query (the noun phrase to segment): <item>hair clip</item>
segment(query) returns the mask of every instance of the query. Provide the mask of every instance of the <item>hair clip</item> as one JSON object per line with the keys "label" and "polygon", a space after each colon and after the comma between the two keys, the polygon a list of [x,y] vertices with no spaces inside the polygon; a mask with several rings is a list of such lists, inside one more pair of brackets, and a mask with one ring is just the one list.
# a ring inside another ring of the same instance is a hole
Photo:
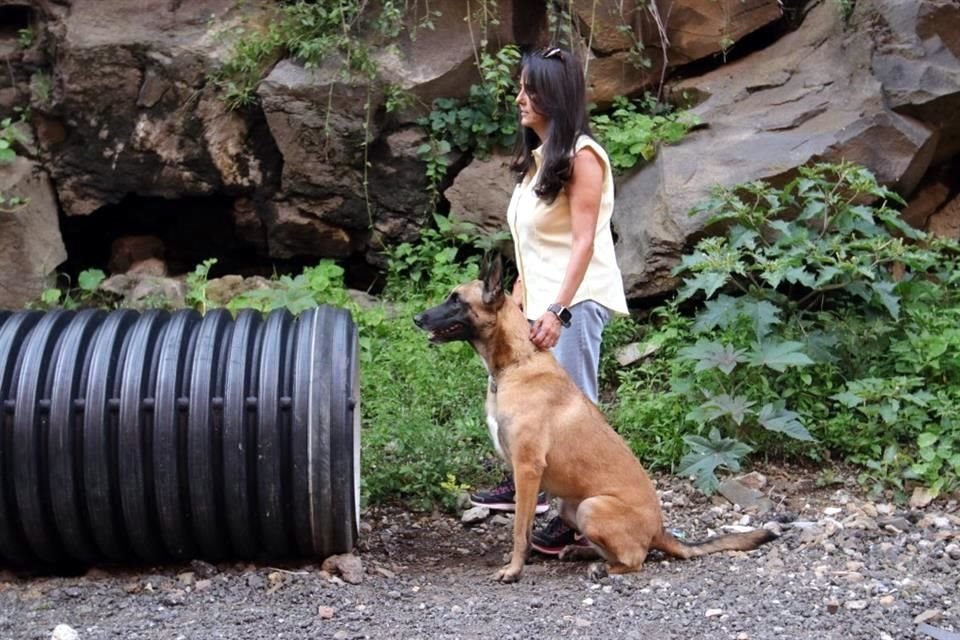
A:
{"label": "hair clip", "polygon": [[563,59],[562,50],[557,47],[553,47],[546,50],[541,56],[545,59],[558,58],[562,63]]}

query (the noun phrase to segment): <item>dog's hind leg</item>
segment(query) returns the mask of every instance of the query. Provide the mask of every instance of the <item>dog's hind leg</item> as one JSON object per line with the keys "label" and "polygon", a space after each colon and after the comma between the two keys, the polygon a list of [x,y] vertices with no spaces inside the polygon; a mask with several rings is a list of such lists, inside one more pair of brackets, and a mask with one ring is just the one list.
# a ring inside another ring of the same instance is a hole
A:
{"label": "dog's hind leg", "polygon": [[651,537],[648,524],[643,521],[632,508],[621,500],[611,496],[594,496],[583,501],[577,511],[577,520],[578,528],[607,561],[610,574],[621,574],[640,570],[649,549]]}

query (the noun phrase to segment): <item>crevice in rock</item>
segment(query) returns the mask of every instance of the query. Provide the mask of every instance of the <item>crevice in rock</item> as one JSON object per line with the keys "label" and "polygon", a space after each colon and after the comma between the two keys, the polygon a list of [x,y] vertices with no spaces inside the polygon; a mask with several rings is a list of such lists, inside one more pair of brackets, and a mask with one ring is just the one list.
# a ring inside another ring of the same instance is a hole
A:
{"label": "crevice in rock", "polygon": [[286,271],[290,266],[268,258],[261,249],[251,242],[250,231],[238,228],[234,212],[237,205],[232,197],[220,194],[211,196],[168,199],[132,195],[115,204],[107,205],[86,216],[61,216],[60,226],[69,259],[58,269],[75,281],[77,274],[84,269],[99,268],[109,275],[118,267],[114,251],[115,241],[132,237],[150,238],[151,253],[159,245],[162,260],[169,275],[174,276],[190,272],[207,258],[216,258],[218,262],[210,271],[211,277],[232,273],[247,275],[270,275],[276,271]]}
{"label": "crevice in rock", "polygon": [[[778,20],[758,29],[740,39],[724,53],[718,53],[673,69],[669,73],[668,85],[688,78],[701,76],[771,46],[785,35],[799,28],[811,5],[816,4],[807,0],[784,0],[782,17]],[[692,106],[685,103],[685,107]]]}
{"label": "crevice in rock", "polygon": [[0,48],[10,44],[17,45],[20,30],[31,28],[35,22],[33,9],[27,5],[12,4],[10,5],[0,6]]}

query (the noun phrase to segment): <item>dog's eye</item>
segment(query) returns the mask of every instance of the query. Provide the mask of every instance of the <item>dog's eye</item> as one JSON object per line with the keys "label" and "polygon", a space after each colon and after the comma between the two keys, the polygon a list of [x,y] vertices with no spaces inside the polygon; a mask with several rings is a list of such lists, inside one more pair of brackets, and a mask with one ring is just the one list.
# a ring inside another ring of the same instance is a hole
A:
{"label": "dog's eye", "polygon": [[448,302],[453,303],[458,303],[460,300],[459,294],[455,292],[452,292],[448,298]]}

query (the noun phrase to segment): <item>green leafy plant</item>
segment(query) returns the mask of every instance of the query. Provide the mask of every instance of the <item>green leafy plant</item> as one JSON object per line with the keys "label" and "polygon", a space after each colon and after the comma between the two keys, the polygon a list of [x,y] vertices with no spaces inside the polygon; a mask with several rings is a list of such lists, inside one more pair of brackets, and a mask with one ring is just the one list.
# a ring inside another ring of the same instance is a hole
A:
{"label": "green leafy plant", "polygon": [[257,101],[256,88],[267,69],[277,60],[284,56],[296,58],[308,69],[317,67],[330,59],[339,61],[339,70],[343,78],[371,83],[375,81],[377,70],[372,56],[380,38],[396,38],[406,26],[412,38],[419,27],[433,29],[433,21],[438,13],[427,4],[423,12],[414,16],[413,24],[407,24],[407,15],[418,11],[421,6],[406,0],[387,0],[374,4],[356,0],[323,0],[317,1],[298,0],[273,6],[260,25],[248,24],[238,27],[223,35],[232,39],[231,53],[212,77],[221,90],[228,107],[235,109],[251,106]]}
{"label": "green leafy plant", "polygon": [[49,72],[42,71],[38,71],[31,76],[30,87],[33,100],[41,104],[45,104],[49,102],[52,89],[52,80]]}
{"label": "green leafy plant", "polygon": [[619,96],[614,99],[612,110],[608,113],[595,114],[591,116],[591,127],[609,155],[614,171],[622,172],[633,167],[642,160],[647,161],[654,158],[658,144],[678,142],[698,122],[697,118],[687,112],[665,112],[658,108],[656,101],[649,97],[640,102],[635,101]]}
{"label": "green leafy plant", "polygon": [[276,279],[269,288],[251,290],[235,298],[228,303],[227,307],[232,310],[246,307],[258,309],[265,312],[283,307],[295,315],[319,304],[328,304],[344,307],[350,306],[350,300],[343,282],[344,269],[331,260],[322,260],[315,266],[306,268],[297,276],[282,275]]}
{"label": "green leafy plant", "polygon": [[[942,415],[938,422],[928,423],[916,438],[917,455],[909,469],[908,477],[923,482],[934,495],[955,490],[960,484],[960,431],[960,427],[954,415]],[[957,405],[954,399],[943,404],[951,410]]]}
{"label": "green leafy plant", "polygon": [[691,449],[681,462],[680,474],[695,475],[697,487],[709,494],[720,484],[715,472],[719,466],[734,472],[740,468],[740,458],[753,450],[742,440],[755,440],[758,428],[806,442],[813,439],[797,413],[787,408],[773,376],[790,368],[812,365],[813,361],[805,354],[803,343],[773,336],[773,327],[781,322],[778,309],[769,303],[749,298],[739,299],[722,296],[709,302],[697,319],[694,330],[702,334],[719,334],[717,339],[701,338],[693,345],[680,350],[678,357],[693,364],[693,374],[686,381],[688,386],[702,396],[702,400],[687,417],[704,429],[709,426],[709,438],[689,434],[684,439]]}
{"label": "green leafy plant", "polygon": [[364,496],[373,503],[399,499],[416,508],[455,507],[458,494],[468,484],[493,481],[490,469],[500,469],[499,464],[489,464],[493,454],[483,415],[483,398],[486,380],[481,363],[470,346],[462,342],[435,347],[412,322],[413,315],[444,299],[455,284],[477,277],[479,261],[471,250],[477,238],[440,215],[436,217],[437,228],[424,230],[417,245],[403,244],[387,252],[390,259],[383,307],[360,310],[362,360],[361,375],[363,388],[377,391],[364,396]]}
{"label": "green leafy plant", "polygon": [[185,281],[187,289],[185,296],[185,301],[192,306],[196,308],[202,313],[206,313],[210,303],[207,295],[207,291],[209,284],[209,275],[210,269],[219,261],[215,258],[210,258],[196,266],[193,272],[187,274]]}
{"label": "green leafy plant", "polygon": [[[615,386],[616,391],[607,412],[613,426],[624,437],[641,460],[652,468],[674,471],[685,450],[684,436],[690,432],[684,418],[690,411],[690,402],[684,392],[674,386],[674,381],[683,377],[689,369],[689,364],[676,358],[679,351],[690,342],[692,334],[692,321],[672,306],[664,305],[652,311],[647,321],[641,324],[625,319],[610,324],[604,335],[604,348],[601,354],[601,369],[606,387]],[[618,333],[643,339],[644,351],[651,355],[624,369],[612,360]]]}
{"label": "green leafy plant", "polygon": [[[781,190],[761,181],[728,189],[718,189],[714,198],[698,206],[693,213],[708,215],[707,225],[728,224],[728,234],[699,242],[693,254],[684,256],[676,272],[689,274],[678,294],[681,301],[701,292],[708,299],[725,287],[779,301],[786,301],[791,293],[797,295],[799,308],[813,308],[824,305],[827,297],[848,294],[868,304],[881,305],[895,318],[899,315],[897,285],[890,270],[896,263],[923,274],[935,264],[936,254],[920,247],[908,247],[905,239],[918,239],[923,235],[905,224],[887,203],[903,201],[898,195],[879,185],[867,169],[850,164],[820,165],[799,168],[800,175]],[[878,198],[880,205],[870,207],[862,201]]]}
{"label": "green leafy plant", "polygon": [[[863,482],[901,492],[908,481],[922,480],[938,488],[957,485],[956,474],[938,481],[931,474],[953,469],[945,448],[918,459],[919,442],[954,442],[954,424],[943,419],[960,407],[955,391],[958,369],[953,363],[958,346],[952,329],[957,316],[956,242],[928,237],[904,224],[890,204],[902,201],[861,167],[844,163],[800,168],[799,175],[780,189],[760,182],[717,191],[716,196],[693,211],[724,234],[702,239],[675,271],[684,278],[674,304],[703,303],[693,327],[700,336],[696,344],[682,349],[678,357],[693,367],[691,372],[674,376],[674,387],[703,398],[689,415],[700,431],[685,440],[690,447],[680,471],[692,473],[706,491],[716,486],[715,468],[737,469],[746,448],[781,446],[771,433],[807,442],[814,436],[864,469]],[[933,313],[943,313],[944,325],[925,328]]]}
{"label": "green leafy plant", "polygon": [[[434,101],[432,111],[419,122],[433,139],[445,142],[447,147],[473,153],[482,158],[496,148],[511,148],[515,143],[517,132],[517,119],[513,99],[516,93],[515,71],[521,55],[516,45],[507,45],[495,53],[481,51],[478,61],[482,82],[471,86],[467,97],[463,100],[441,98]],[[435,148],[420,147],[421,157],[426,158],[435,153]]]}
{"label": "green leafy plant", "polygon": [[426,228],[421,231],[420,241],[416,244],[402,243],[386,250],[386,254],[389,260],[388,277],[388,293],[398,296],[401,292],[391,287],[402,287],[408,294],[412,289],[425,299],[437,299],[447,295],[452,288],[464,280],[475,278],[479,270],[479,258],[474,254],[462,255],[464,251],[478,241],[468,224],[456,223],[447,217],[435,213],[434,220],[437,228]]}
{"label": "green leafy plant", "polygon": [[835,0],[837,8],[838,8],[845,23],[852,17],[856,0]]}
{"label": "green leafy plant", "polygon": [[98,269],[87,269],[78,274],[76,287],[66,287],[62,288],[52,287],[45,289],[41,294],[39,299],[30,306],[35,308],[46,309],[56,308],[73,309],[85,307],[103,307],[112,308],[114,304],[114,299],[111,295],[101,291],[100,286],[106,277],[105,273]]}
{"label": "green leafy plant", "polygon": [[22,28],[17,31],[17,42],[19,47],[23,49],[30,49],[36,41],[36,31],[31,27],[25,27],[27,28]]}
{"label": "green leafy plant", "polygon": [[0,120],[0,164],[8,164],[14,161],[17,157],[16,144],[25,144],[30,140],[21,128],[25,123],[27,114],[25,110],[17,109],[20,113],[20,117],[16,120],[12,117],[6,117]]}
{"label": "green leafy plant", "polygon": [[446,174],[450,162],[449,155],[452,149],[449,141],[432,138],[427,142],[421,145],[417,150],[418,156],[425,162],[425,173],[428,182],[431,198],[431,205],[435,204],[440,196],[439,187]]}
{"label": "green leafy plant", "polygon": [[396,85],[391,84],[384,87],[384,107],[387,113],[393,113],[407,108],[414,104],[414,96]]}
{"label": "green leafy plant", "polygon": [[29,198],[22,197],[18,195],[0,192],[0,212],[4,212],[11,213],[23,207],[29,202]]}

